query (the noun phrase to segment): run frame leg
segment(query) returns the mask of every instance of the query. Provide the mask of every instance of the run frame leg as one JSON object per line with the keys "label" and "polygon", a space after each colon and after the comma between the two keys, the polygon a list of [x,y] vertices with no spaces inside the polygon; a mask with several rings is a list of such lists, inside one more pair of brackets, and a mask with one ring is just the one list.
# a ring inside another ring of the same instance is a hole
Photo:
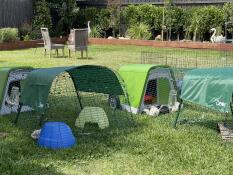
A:
{"label": "run frame leg", "polygon": [[173,124],[173,128],[176,128],[177,127],[177,123],[179,118],[181,114],[181,110],[183,103],[183,101],[181,101],[179,105],[178,111],[174,122]]}

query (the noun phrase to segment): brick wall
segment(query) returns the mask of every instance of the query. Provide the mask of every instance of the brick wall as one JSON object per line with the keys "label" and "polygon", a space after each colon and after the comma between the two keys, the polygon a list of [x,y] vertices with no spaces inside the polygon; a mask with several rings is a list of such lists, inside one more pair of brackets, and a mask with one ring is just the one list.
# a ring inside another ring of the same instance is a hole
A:
{"label": "brick wall", "polygon": [[[12,50],[23,49],[39,47],[43,46],[43,41],[41,40],[32,40],[30,41],[18,41],[6,43],[0,43],[0,50]],[[65,37],[63,38],[52,38],[52,40],[54,43],[63,44],[66,42],[67,38]]]}
{"label": "brick wall", "polygon": [[[233,51],[233,44],[216,44],[212,43],[192,42],[186,42],[170,41],[172,42],[167,41],[161,42],[163,41],[141,40],[130,40],[110,39],[94,38],[90,38],[89,41],[90,44],[107,45],[130,45],[143,46],[173,48],[180,48],[199,49],[203,49],[224,50],[228,50]],[[24,49],[28,48],[41,47],[43,42],[42,40],[33,40],[31,41],[17,41],[9,43],[0,43],[0,50],[9,50]],[[62,37],[64,38],[54,38],[51,40],[55,43],[65,44],[67,37]]]}
{"label": "brick wall", "polygon": [[223,50],[232,50],[233,52],[233,44],[220,44],[210,43],[194,42],[190,42],[172,41],[161,41],[143,40],[129,40],[111,39],[106,39],[90,38],[89,41],[90,44],[94,44],[115,45],[130,45],[145,46],[169,48],[180,48],[199,49],[204,49]]}

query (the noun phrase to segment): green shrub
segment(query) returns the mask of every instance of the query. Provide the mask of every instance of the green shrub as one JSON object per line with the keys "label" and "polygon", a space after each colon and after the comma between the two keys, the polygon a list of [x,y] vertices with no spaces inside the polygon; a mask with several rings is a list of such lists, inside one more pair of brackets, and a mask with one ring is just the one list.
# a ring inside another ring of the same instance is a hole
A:
{"label": "green shrub", "polygon": [[4,28],[0,29],[0,42],[9,42],[14,41],[18,39],[18,29],[16,28]]}
{"label": "green shrub", "polygon": [[50,14],[50,10],[49,10],[47,2],[44,0],[36,0],[35,5],[35,15],[33,19],[32,25],[32,29],[37,31],[40,30],[41,27],[48,27],[46,28],[51,29],[52,25],[51,15]]}
{"label": "green shrub", "polygon": [[141,23],[134,25],[132,25],[127,31],[128,35],[133,39],[150,39],[151,35],[150,29],[149,25]]}
{"label": "green shrub", "polygon": [[34,31],[33,29],[29,35],[29,38],[34,40],[37,39],[41,39],[42,38],[40,29],[35,29]]}
{"label": "green shrub", "polygon": [[28,40],[30,39],[29,36],[32,31],[32,26],[30,24],[26,23],[24,23],[19,29],[19,36],[21,40],[25,40],[25,36]]}
{"label": "green shrub", "polygon": [[[232,2],[230,3],[225,3],[223,7],[224,17],[226,22],[231,21],[233,21],[233,3]],[[231,33],[233,34],[233,26],[231,25],[229,26],[228,26],[227,30]]]}
{"label": "green shrub", "polygon": [[25,35],[23,38],[24,41],[29,41],[31,39],[29,35]]}
{"label": "green shrub", "polygon": [[100,38],[101,36],[101,28],[98,26],[95,26],[91,27],[91,33],[89,35],[90,37],[95,38]]}

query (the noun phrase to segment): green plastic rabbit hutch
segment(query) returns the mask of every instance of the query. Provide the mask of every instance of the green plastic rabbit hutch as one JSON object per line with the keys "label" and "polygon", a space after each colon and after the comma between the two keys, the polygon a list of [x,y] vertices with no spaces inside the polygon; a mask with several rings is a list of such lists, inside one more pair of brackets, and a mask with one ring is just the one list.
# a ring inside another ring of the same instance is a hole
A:
{"label": "green plastic rabbit hutch", "polygon": [[[158,108],[158,114],[163,107],[169,111],[166,112],[170,112],[177,103],[177,92],[174,78],[172,70],[167,66],[162,66],[150,64],[132,64],[130,65],[126,65],[121,67],[118,72],[122,79],[125,85],[125,89],[127,90],[130,105],[124,103],[124,100],[120,99],[121,107],[135,114],[145,112],[149,114],[149,110],[152,108]],[[114,101],[114,99],[111,100]]]}
{"label": "green plastic rabbit hutch", "polygon": [[[5,115],[13,113],[11,112],[16,112],[19,104],[19,99],[23,83],[23,80],[25,80],[30,72],[33,70],[31,67],[17,67],[11,68],[7,67],[9,68],[0,68],[0,115]],[[27,111],[31,109],[26,106],[22,106],[22,111]]]}
{"label": "green plastic rabbit hutch", "polygon": [[[181,101],[179,110],[176,119],[174,123],[174,127],[176,127],[180,114],[181,110],[184,103],[190,103],[198,106],[198,110],[201,107],[205,109],[209,109],[226,115],[233,115],[232,101],[233,89],[233,67],[226,67],[224,68],[204,68],[194,69],[187,72],[184,77],[181,91],[180,100]],[[185,104],[184,106],[183,108],[185,108]]]}

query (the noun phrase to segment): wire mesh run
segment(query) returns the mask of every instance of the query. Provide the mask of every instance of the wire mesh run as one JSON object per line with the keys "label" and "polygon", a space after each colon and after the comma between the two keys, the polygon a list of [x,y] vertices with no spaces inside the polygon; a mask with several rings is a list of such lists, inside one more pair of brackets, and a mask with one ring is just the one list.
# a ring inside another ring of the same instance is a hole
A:
{"label": "wire mesh run", "polygon": [[160,50],[151,52],[146,51],[142,51],[141,54],[141,63],[144,64],[151,64],[168,65],[174,68],[197,68],[222,67],[226,67],[233,66],[233,51],[231,50],[220,50],[192,49],[186,50],[188,49],[171,49],[161,48]]}
{"label": "wire mesh run", "polygon": [[[58,121],[66,123],[74,129],[76,128],[79,132],[95,131],[103,129],[113,132],[116,131],[129,129],[135,126],[135,123],[132,114],[126,111],[122,110],[120,104],[120,100],[121,96],[117,97],[118,101],[117,106],[113,108],[110,103],[110,96],[111,95],[97,92],[90,92],[78,91],[74,82],[72,78],[69,73],[65,72],[58,75],[53,81],[48,97],[45,113],[42,115],[37,112],[32,111],[25,113],[21,113],[21,115],[19,123],[24,121],[32,121],[27,123],[37,122],[34,124],[29,127],[31,128],[35,128],[36,124],[38,128],[38,117],[43,121]],[[87,84],[88,87],[88,81]]]}
{"label": "wire mesh run", "polygon": [[219,50],[196,49],[176,49],[174,48],[170,49],[166,48],[162,48],[156,51],[151,52],[146,51],[142,51],[141,54],[141,64],[148,64],[167,65],[171,67],[172,67],[174,74],[176,80],[178,81],[182,80],[185,73],[186,72],[191,69],[198,68],[203,68],[224,67],[229,67],[233,66],[233,51],[231,50],[224,50],[223,46],[219,43]]}

